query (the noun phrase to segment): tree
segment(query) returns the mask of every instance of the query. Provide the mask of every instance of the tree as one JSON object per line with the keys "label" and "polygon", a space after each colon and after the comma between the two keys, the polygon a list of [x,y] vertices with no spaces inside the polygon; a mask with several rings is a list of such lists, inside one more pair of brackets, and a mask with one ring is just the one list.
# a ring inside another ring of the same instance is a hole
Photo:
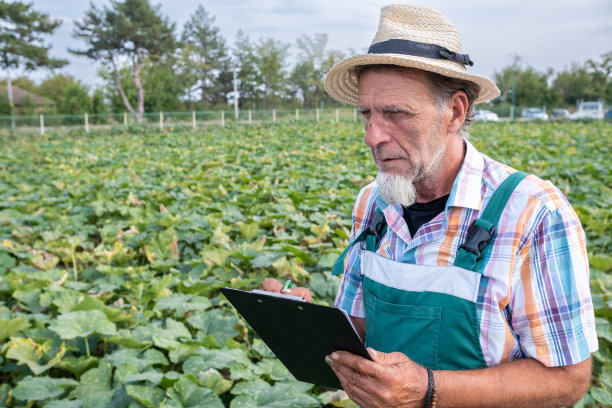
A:
{"label": "tree", "polygon": [[[112,9],[105,6],[101,11],[92,4],[86,13],[82,22],[77,22],[73,36],[84,40],[87,44],[87,50],[69,50],[75,54],[84,56],[110,65],[116,86],[123,104],[128,111],[134,115],[137,123],[141,123],[145,104],[145,97],[144,84],[141,75],[146,58],[155,61],[165,54],[174,54],[176,43],[174,36],[174,24],[169,23],[167,19],[161,16],[159,6],[153,7],[148,0],[124,0],[111,2]],[[120,75],[120,61],[126,61],[130,64],[132,80],[136,93],[136,108],[124,91]]]}
{"label": "tree", "polygon": [[588,60],[585,65],[587,70],[591,74],[593,86],[596,94],[596,98],[604,100],[606,97],[612,82],[612,52],[609,52],[601,55],[601,61]]}
{"label": "tree", "polygon": [[591,76],[585,67],[573,62],[570,69],[559,73],[554,80],[552,88],[558,103],[562,103],[566,105],[574,105],[580,100],[586,99],[589,100],[595,98],[596,93],[592,85],[592,80]]}
{"label": "tree", "polygon": [[230,63],[230,59],[227,49],[225,40],[219,33],[219,28],[214,25],[215,17],[210,15],[206,9],[200,5],[185,24],[183,33],[181,38],[184,45],[180,66],[181,76],[184,75],[189,101],[196,87],[201,91],[201,103],[203,108],[226,103],[227,93],[232,90]]}
{"label": "tree", "polygon": [[292,72],[290,79],[291,85],[295,93],[299,94],[303,104],[312,107],[318,107],[322,101],[331,102],[332,100],[326,93],[324,87],[324,79],[325,75],[333,65],[345,56],[340,52],[332,50],[326,50],[328,39],[327,34],[315,34],[314,38],[304,35],[297,40],[297,46],[300,51],[298,55],[298,61]]}
{"label": "tree", "polygon": [[262,87],[262,108],[267,109],[268,105],[277,106],[283,98],[286,88],[287,83],[286,60],[288,56],[288,52],[289,44],[285,44],[280,41],[270,39],[260,39],[259,43],[254,46],[254,60],[257,71],[257,78]]}
{"label": "tree", "polygon": [[510,102],[512,95],[512,89],[514,88],[515,96],[515,104],[519,106],[523,105],[549,105],[554,101],[550,90],[548,86],[548,81],[554,72],[551,69],[543,73],[538,72],[533,68],[529,66],[523,68],[521,57],[516,57],[513,64],[504,68],[501,72],[494,72],[494,79],[501,93],[501,100]]}
{"label": "tree", "polygon": [[[11,114],[14,113],[10,69],[23,66],[28,70],[33,70],[39,67],[59,68],[67,64],[67,60],[50,58],[49,51],[51,47],[44,44],[44,36],[52,34],[62,23],[58,20],[51,20],[47,14],[33,10],[32,5],[19,1],[8,2],[4,0],[0,0],[0,67],[7,72],[7,91]],[[14,120],[11,125],[14,129]]]}
{"label": "tree", "polygon": [[254,48],[250,41],[249,37],[239,30],[235,43],[233,54],[239,69],[238,77],[239,81],[238,91],[239,93],[239,103],[241,107],[252,105],[259,99],[259,81],[255,58],[255,53]]}

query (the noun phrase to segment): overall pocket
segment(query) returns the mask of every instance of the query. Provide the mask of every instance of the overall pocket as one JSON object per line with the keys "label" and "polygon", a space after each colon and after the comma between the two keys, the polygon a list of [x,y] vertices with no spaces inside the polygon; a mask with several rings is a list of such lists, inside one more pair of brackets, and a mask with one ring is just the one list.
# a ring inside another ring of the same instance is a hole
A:
{"label": "overall pocket", "polygon": [[418,363],[433,369],[437,369],[437,361],[442,312],[439,306],[402,304],[390,303],[380,299],[370,291],[364,289],[364,295],[366,318],[366,346],[387,353],[397,351],[405,354]]}

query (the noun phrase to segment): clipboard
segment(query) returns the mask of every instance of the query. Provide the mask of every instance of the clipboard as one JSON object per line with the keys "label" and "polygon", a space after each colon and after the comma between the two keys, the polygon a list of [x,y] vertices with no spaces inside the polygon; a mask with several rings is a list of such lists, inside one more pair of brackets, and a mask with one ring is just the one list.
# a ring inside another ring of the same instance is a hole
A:
{"label": "clipboard", "polygon": [[340,382],[333,371],[325,361],[325,356],[337,350],[347,351],[371,360],[368,352],[346,313],[338,308],[314,304],[303,301],[298,297],[279,294],[257,290],[251,292],[227,288],[221,288],[222,293],[244,318],[275,355],[298,380],[337,389],[343,389]]}

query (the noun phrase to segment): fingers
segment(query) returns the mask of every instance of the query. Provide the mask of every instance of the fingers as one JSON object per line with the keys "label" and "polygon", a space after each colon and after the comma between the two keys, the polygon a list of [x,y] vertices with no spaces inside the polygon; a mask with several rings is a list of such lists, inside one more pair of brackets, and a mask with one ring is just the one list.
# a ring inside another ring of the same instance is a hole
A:
{"label": "fingers", "polygon": [[312,298],[311,292],[306,288],[300,287],[296,287],[294,288],[281,290],[281,293],[288,294],[294,296],[302,297],[305,301],[310,302],[311,302]]}
{"label": "fingers", "polygon": [[279,281],[277,279],[269,278],[264,280],[263,285],[262,283],[263,290],[271,292],[280,293],[281,289],[283,288],[283,284]]}

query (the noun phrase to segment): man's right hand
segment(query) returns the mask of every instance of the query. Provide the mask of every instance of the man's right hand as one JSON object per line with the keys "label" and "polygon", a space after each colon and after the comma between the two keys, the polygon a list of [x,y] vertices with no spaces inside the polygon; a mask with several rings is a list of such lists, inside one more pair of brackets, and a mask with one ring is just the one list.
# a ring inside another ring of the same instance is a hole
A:
{"label": "man's right hand", "polygon": [[280,293],[301,297],[307,302],[311,302],[312,296],[308,288],[300,287],[293,287],[289,289],[283,289],[283,282],[273,278],[269,278],[263,281],[263,290],[271,292]]}

